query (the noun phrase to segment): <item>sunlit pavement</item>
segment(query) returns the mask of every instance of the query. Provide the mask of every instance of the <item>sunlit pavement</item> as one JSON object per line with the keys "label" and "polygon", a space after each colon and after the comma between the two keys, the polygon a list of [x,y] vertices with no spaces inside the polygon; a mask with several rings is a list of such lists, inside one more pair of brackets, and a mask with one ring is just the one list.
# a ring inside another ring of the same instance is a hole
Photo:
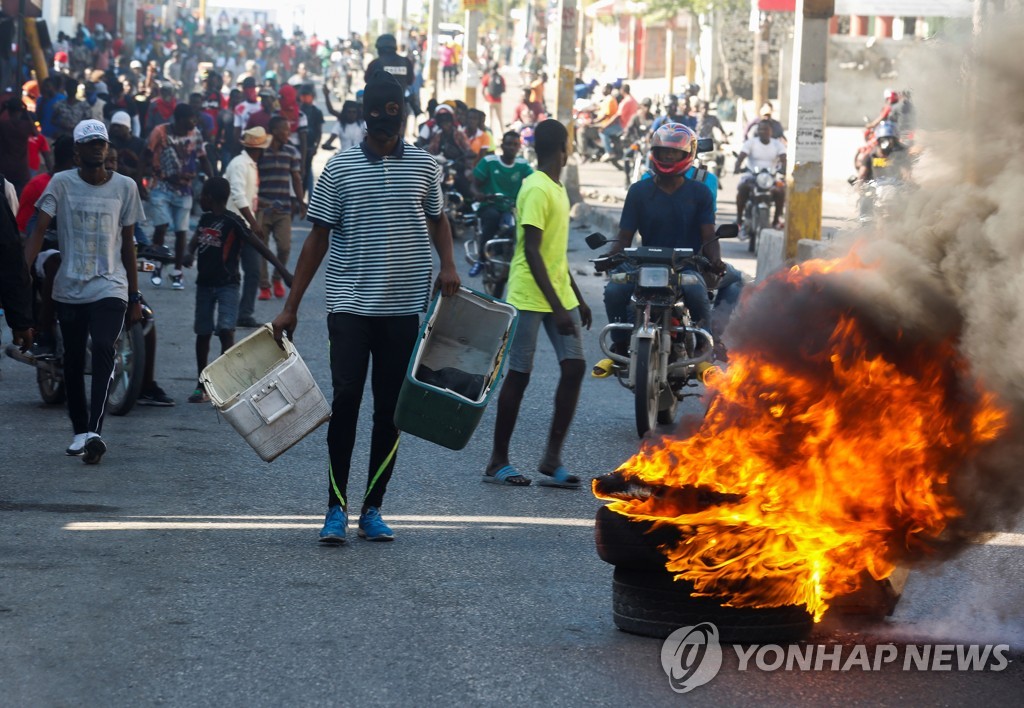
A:
{"label": "sunlit pavement", "polygon": [[[194,272],[181,292],[141,285],[160,323],[157,379],[179,403],[171,409],[137,408],[124,418],[108,418],[104,432],[111,450],[97,467],[63,455],[71,430],[63,409],[41,405],[30,368],[4,359],[0,393],[4,440],[0,485],[0,703],[12,706],[89,705],[423,705],[428,703],[468,705],[679,705],[660,663],[661,642],[618,632],[611,619],[611,569],[595,556],[592,522],[598,503],[587,491],[503,488],[480,483],[494,422],[492,405],[467,449],[456,453],[406,435],[383,513],[398,535],[394,544],[370,544],[353,537],[346,548],[321,548],[315,541],[326,503],[325,427],[271,464],[263,463],[212,407],[184,403],[194,384],[192,319]],[[884,624],[820,630],[817,640],[851,647],[859,642],[990,642],[1024,646],[1020,612],[1024,574],[1020,534],[970,548],[946,566],[912,574],[895,616]],[[892,664],[877,672],[740,671],[733,651],[727,651],[721,675],[689,695],[715,705],[877,705],[1018,704],[1023,675],[1016,659],[1002,673],[904,672]],[[613,381],[587,379],[566,451],[566,466],[586,479],[612,469],[637,450],[630,394]],[[531,475],[547,432],[557,371],[551,346],[542,338],[512,446],[513,463]],[[322,280],[317,279],[304,300],[295,342],[324,390],[330,392]],[[571,237],[572,267],[597,320],[584,342],[588,361],[599,359],[596,330],[603,323],[602,278],[592,275],[581,230]],[[350,492],[357,499],[366,467],[371,405],[367,391]],[[257,302],[257,318],[270,321],[281,301]],[[690,414],[703,410],[696,396],[684,406]],[[307,229],[297,227],[296,254]]]}

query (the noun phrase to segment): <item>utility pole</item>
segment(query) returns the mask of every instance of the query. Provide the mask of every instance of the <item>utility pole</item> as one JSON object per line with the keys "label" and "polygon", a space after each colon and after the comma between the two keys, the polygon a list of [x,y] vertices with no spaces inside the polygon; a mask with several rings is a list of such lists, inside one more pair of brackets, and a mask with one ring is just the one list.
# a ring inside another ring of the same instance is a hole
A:
{"label": "utility pole", "polygon": [[796,120],[790,135],[787,157],[787,195],[788,203],[785,224],[785,258],[796,258],[798,240],[803,239],[821,240],[824,142],[826,119],[826,76],[829,20],[834,13],[834,0],[797,0],[793,65],[794,69],[790,116]]}
{"label": "utility pole", "polygon": [[[556,119],[568,127],[570,152],[574,142],[572,112],[576,69],[577,65],[576,49],[577,30],[579,19],[579,0],[557,0],[556,26],[548,34],[549,41],[556,41],[554,69],[556,73],[554,77]],[[564,177],[564,181],[571,203],[581,202],[578,171],[575,158],[567,164]]]}
{"label": "utility pole", "polygon": [[[476,9],[467,9],[465,13],[466,32],[463,56],[464,100],[468,107],[475,108],[480,75],[477,52],[478,48],[478,31],[481,18],[481,11]],[[467,8],[477,6],[472,1],[466,0],[465,4]]]}
{"label": "utility pole", "polygon": [[761,106],[769,100],[769,66],[771,27],[772,22],[770,16],[766,13],[761,13],[758,28],[755,33],[753,75],[753,100],[755,111],[759,111]]}
{"label": "utility pole", "polygon": [[433,99],[438,99],[438,64],[439,42],[439,25],[441,17],[441,0],[430,0],[429,17],[429,31],[427,47],[428,61],[428,72],[427,81],[430,86],[430,94]]}
{"label": "utility pole", "polygon": [[666,65],[666,94],[673,94],[673,87],[675,76],[675,54],[677,15],[671,15],[667,18],[665,35],[666,39],[666,53],[665,57]]}

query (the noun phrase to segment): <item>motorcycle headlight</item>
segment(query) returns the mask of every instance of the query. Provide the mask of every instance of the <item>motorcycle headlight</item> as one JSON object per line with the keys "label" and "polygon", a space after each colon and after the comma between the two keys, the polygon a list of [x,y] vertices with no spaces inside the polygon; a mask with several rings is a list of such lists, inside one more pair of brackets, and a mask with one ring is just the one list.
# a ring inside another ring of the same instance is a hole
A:
{"label": "motorcycle headlight", "polygon": [[662,267],[644,267],[639,270],[638,283],[641,288],[668,288],[670,279],[670,272],[668,268]]}
{"label": "motorcycle headlight", "polygon": [[756,175],[755,181],[757,188],[764,190],[770,190],[774,185],[775,180],[772,174],[768,172],[761,172]]}

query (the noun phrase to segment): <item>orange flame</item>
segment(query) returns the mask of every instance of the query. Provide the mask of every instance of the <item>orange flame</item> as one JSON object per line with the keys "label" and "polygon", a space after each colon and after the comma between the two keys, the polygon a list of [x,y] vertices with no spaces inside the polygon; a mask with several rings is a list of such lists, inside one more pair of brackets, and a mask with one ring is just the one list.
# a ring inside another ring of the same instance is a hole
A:
{"label": "orange flame", "polygon": [[[618,469],[627,478],[685,491],[633,500],[609,497],[611,509],[635,519],[674,524],[683,532],[680,543],[661,548],[667,557],[666,568],[680,580],[692,581],[697,594],[721,599],[725,605],[741,607],[805,606],[818,622],[833,598],[856,591],[864,570],[877,580],[889,576],[900,558],[924,556],[939,543],[949,521],[961,514],[950,488],[951,477],[1006,428],[1007,415],[994,398],[968,379],[967,367],[951,340],[937,344],[898,341],[889,349],[876,343],[851,311],[836,312],[827,346],[821,351],[793,351],[793,362],[772,361],[755,351],[731,351],[728,369],[708,382],[712,399],[706,416],[695,434],[685,439],[669,437],[648,445]],[[792,291],[816,287],[834,271],[863,268],[855,259],[808,263],[779,276]],[[707,492],[728,495],[712,505],[692,503]]]}

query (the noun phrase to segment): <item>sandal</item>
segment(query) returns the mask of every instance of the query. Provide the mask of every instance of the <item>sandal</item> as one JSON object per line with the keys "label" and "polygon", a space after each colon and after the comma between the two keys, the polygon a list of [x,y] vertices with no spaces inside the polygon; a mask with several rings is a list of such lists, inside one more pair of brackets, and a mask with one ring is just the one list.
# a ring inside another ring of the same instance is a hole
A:
{"label": "sandal", "polygon": [[484,474],[482,478],[482,482],[511,486],[529,486],[532,480],[524,476],[511,465],[506,465],[495,472],[495,475]]}
{"label": "sandal", "polygon": [[593,366],[591,374],[592,378],[606,378],[611,376],[614,372],[615,367],[615,363],[611,358],[606,358],[601,360]]}
{"label": "sandal", "polygon": [[569,473],[563,466],[560,466],[551,473],[540,472],[544,476],[538,481],[538,485],[541,486],[571,489],[578,489],[581,485],[579,478]]}

